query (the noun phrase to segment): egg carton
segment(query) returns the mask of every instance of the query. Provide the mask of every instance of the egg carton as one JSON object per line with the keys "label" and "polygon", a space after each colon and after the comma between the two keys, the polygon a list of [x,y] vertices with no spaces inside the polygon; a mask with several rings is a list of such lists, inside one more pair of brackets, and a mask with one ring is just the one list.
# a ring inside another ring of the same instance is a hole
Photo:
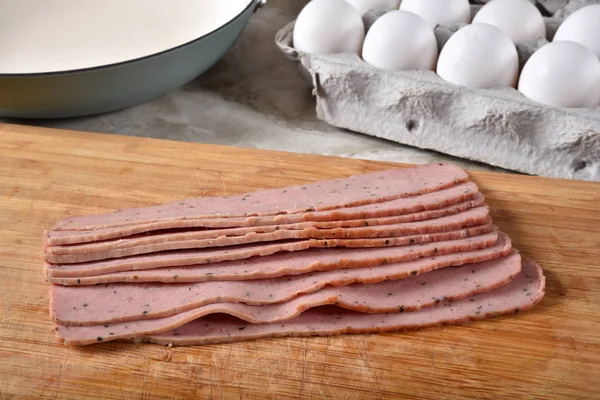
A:
{"label": "egg carton", "polygon": [[[543,105],[527,98],[514,88],[474,89],[457,86],[443,80],[431,71],[384,71],[368,64],[355,54],[309,54],[296,51],[291,44],[295,21],[283,27],[277,34],[275,40],[278,47],[291,59],[298,62],[303,75],[313,84],[317,117],[334,126],[420,148],[433,150],[447,154],[533,175],[600,182],[600,108],[570,109]],[[548,42],[546,37],[517,46],[521,68],[536,50]],[[438,26],[435,31],[439,50],[459,27]],[[547,38],[551,40],[563,18],[546,18]],[[367,28],[388,9],[368,12],[362,17]],[[471,9],[474,15],[481,6],[474,5]]]}

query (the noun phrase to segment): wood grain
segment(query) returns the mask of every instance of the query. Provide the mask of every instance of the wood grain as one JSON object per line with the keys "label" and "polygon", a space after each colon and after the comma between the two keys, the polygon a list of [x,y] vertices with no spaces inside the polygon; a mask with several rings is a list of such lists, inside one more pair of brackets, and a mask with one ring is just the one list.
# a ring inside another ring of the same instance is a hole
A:
{"label": "wood grain", "polygon": [[500,398],[591,398],[599,396],[600,372],[600,184],[473,171],[472,175],[486,196],[497,224],[506,231],[524,254],[540,262],[548,275],[548,290],[545,299],[534,311],[516,316],[477,322],[466,326],[430,329],[414,333],[346,336],[326,338],[291,338],[186,348],[108,343],[82,348],[69,348],[56,344],[48,314],[47,285],[42,278],[41,232],[61,217],[157,203],[194,196],[229,195],[261,187],[276,187],[388,168],[393,164],[54,130],[0,124],[0,282],[0,397],[143,399],[204,397],[209,398],[336,398],[353,399],[401,397],[442,399],[463,398],[491,399]]}

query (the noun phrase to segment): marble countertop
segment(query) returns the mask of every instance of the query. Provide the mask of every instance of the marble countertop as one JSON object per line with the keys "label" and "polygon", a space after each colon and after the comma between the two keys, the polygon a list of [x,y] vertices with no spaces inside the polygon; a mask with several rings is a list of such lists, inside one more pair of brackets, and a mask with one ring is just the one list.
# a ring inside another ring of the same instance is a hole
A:
{"label": "marble countertop", "polygon": [[425,163],[433,161],[448,161],[473,169],[493,169],[484,165],[402,145],[336,128],[316,119],[315,102],[309,85],[301,76],[296,65],[282,54],[274,44],[275,32],[294,19],[307,0],[269,0],[267,5],[254,15],[246,29],[235,45],[221,61],[201,77],[181,88],[153,101],[131,108],[103,115],[72,119],[16,121],[17,123],[87,131],[254,148],[278,150],[410,163]]}

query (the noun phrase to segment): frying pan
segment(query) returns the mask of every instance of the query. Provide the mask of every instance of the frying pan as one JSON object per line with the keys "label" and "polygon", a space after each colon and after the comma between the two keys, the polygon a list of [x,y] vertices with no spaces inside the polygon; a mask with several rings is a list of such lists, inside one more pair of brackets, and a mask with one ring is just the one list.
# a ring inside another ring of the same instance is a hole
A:
{"label": "frying pan", "polygon": [[0,0],[0,116],[22,118],[48,118],[71,117],[102,113],[127,107],[153,99],[190,81],[210,68],[230,49],[248,22],[253,13],[266,0],[56,0],[50,1],[28,0]]}

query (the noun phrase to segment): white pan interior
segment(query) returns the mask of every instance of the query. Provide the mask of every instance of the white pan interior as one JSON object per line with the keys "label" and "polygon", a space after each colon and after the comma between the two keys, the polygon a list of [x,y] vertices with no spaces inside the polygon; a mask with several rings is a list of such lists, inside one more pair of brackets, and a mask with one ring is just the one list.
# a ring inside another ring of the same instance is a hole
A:
{"label": "white pan interior", "polygon": [[226,24],[240,14],[254,0],[0,0],[0,74],[16,74],[57,72],[109,65],[155,54],[185,44],[211,32]]}

